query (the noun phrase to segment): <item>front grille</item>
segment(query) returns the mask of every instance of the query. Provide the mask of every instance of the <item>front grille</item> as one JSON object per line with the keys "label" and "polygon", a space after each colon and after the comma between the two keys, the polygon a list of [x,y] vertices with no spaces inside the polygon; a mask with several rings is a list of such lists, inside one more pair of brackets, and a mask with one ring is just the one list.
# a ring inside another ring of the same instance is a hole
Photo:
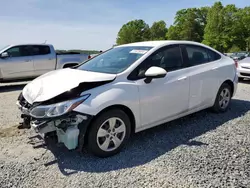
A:
{"label": "front grille", "polygon": [[250,73],[239,73],[243,76],[247,76],[250,77]]}

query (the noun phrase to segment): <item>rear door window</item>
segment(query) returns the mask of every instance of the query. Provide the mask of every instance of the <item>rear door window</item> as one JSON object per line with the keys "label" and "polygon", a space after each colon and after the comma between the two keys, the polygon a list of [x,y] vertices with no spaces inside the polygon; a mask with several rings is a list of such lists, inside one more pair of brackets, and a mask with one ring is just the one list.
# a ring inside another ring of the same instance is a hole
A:
{"label": "rear door window", "polygon": [[32,51],[33,55],[46,55],[51,53],[50,48],[49,46],[41,45],[34,45],[36,46],[32,46]]}
{"label": "rear door window", "polygon": [[201,46],[195,45],[181,45],[182,53],[184,60],[185,67],[187,67],[199,65],[215,61],[221,59],[221,55],[207,48]]}
{"label": "rear door window", "polygon": [[187,62],[189,66],[194,66],[202,64],[209,62],[209,59],[208,54],[206,49],[202,47],[193,45],[185,45],[186,50],[188,58],[187,56]]}

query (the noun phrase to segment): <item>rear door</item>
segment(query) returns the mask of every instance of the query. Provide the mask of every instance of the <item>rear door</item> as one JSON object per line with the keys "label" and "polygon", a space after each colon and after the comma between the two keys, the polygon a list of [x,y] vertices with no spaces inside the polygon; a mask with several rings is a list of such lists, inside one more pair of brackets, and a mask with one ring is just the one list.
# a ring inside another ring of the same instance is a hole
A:
{"label": "rear door", "polygon": [[22,45],[18,46],[14,46],[4,51],[8,53],[9,57],[3,58],[0,59],[0,66],[3,78],[6,79],[15,79],[31,77],[33,76],[33,60],[29,45]]}
{"label": "rear door", "polygon": [[211,54],[208,53],[209,49],[196,45],[183,45],[181,46],[185,64],[186,64],[189,73],[190,79],[190,93],[189,106],[189,110],[193,110],[197,108],[201,108],[205,107],[210,106],[213,104],[213,99],[217,92],[218,79],[217,78],[217,70],[218,66],[217,62],[211,61]]}
{"label": "rear door", "polygon": [[33,57],[34,65],[34,75],[37,76],[41,75],[55,69],[56,63],[56,58],[54,53],[52,53],[50,47],[47,45],[33,45],[32,48]]}

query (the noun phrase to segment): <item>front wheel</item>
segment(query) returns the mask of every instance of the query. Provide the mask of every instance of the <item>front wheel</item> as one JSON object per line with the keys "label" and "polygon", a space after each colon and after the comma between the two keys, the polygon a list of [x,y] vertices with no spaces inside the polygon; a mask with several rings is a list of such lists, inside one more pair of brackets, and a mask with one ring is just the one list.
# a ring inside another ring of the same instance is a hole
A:
{"label": "front wheel", "polygon": [[226,83],[223,83],[218,92],[217,95],[214,105],[212,108],[213,110],[214,111],[218,113],[227,111],[228,108],[231,101],[232,93],[232,89],[230,85]]}
{"label": "front wheel", "polygon": [[99,157],[108,157],[117,154],[122,148],[128,140],[130,136],[131,130],[131,125],[130,120],[126,113],[121,110],[117,109],[113,109],[115,110],[110,110],[105,112],[98,116],[90,126],[91,126],[88,134],[87,140],[88,138],[87,144],[88,150],[95,155]]}

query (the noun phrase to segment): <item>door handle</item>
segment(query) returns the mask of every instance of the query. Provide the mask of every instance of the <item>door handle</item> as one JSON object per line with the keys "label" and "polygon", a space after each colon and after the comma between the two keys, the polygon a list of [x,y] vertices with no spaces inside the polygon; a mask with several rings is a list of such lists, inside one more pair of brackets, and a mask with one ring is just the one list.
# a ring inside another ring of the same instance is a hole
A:
{"label": "door handle", "polygon": [[30,62],[32,60],[27,60],[24,62]]}
{"label": "door handle", "polygon": [[187,78],[187,76],[182,76],[184,77],[181,77],[177,79],[179,81],[188,79]]}
{"label": "door handle", "polygon": [[214,70],[218,69],[218,67],[214,67],[214,68],[211,69]]}

